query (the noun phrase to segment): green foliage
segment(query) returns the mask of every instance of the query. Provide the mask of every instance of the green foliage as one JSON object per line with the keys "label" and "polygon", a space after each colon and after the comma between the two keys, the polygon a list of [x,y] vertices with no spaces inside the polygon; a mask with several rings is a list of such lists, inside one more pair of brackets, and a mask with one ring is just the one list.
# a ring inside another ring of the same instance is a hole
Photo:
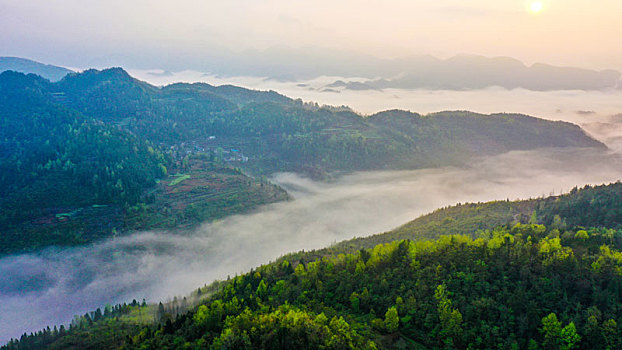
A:
{"label": "green foliage", "polygon": [[[622,253],[608,247],[592,252],[579,246],[573,249],[565,245],[561,239],[548,237],[549,228],[539,225],[521,224],[510,230],[502,227],[491,231],[488,237],[474,239],[464,236],[443,236],[434,241],[397,241],[377,246],[367,252],[332,256],[291,267],[292,255],[221,284],[205,302],[196,307],[170,314],[164,307],[158,323],[138,330],[122,345],[127,349],[154,348],[181,349],[187,347],[240,348],[324,347],[331,348],[397,348],[405,346],[432,348],[530,348],[565,349],[581,348],[602,349],[619,347],[618,325],[622,317],[622,305],[619,293],[622,288]],[[590,243],[572,239],[573,245]]]}
{"label": "green foliage", "polygon": [[[11,72],[0,74],[0,225],[2,233],[0,254],[26,247],[36,247],[76,236],[76,241],[80,242],[79,233],[75,232],[67,237],[59,237],[53,232],[37,231],[35,236],[29,235],[35,226],[48,226],[53,223],[62,222],[69,218],[55,215],[70,212],[75,213],[93,205],[109,205],[117,207],[128,207],[139,203],[145,190],[153,186],[162,175],[161,166],[169,161],[163,153],[155,150],[150,142],[118,128],[90,118],[53,102],[46,90],[50,82]],[[103,230],[110,232],[113,227],[104,227]]]}
{"label": "green foliage", "polygon": [[542,327],[541,332],[544,338],[543,345],[544,349],[557,349],[561,347],[561,341],[562,331],[561,322],[559,322],[555,313],[551,313],[542,319]]}
{"label": "green foliage", "polygon": [[[604,188],[587,188],[556,198],[514,202],[507,201],[461,205],[432,213],[387,234],[348,242],[323,251],[292,255],[216,286],[200,306],[186,303],[152,306],[156,321],[148,325],[122,318],[132,314],[132,320],[145,320],[138,306],[128,313],[111,316],[100,310],[77,319],[74,326],[64,332],[47,330],[13,341],[2,349],[76,348],[173,349],[202,348],[488,348],[585,347],[600,349],[620,347],[622,254],[617,250],[620,232],[619,184]],[[0,142],[0,179],[3,228],[41,214],[43,202],[50,197],[64,221],[88,210],[122,209],[123,227],[165,227],[241,211],[252,197],[262,198],[253,204],[267,202],[266,193],[281,199],[282,193],[263,182],[245,177],[240,170],[224,165],[225,149],[239,148],[250,157],[245,170],[263,174],[278,170],[300,170],[318,177],[328,171],[419,167],[452,163],[470,156],[543,146],[600,146],[574,126],[517,115],[484,116],[466,112],[449,112],[424,116],[393,110],[365,118],[351,112],[305,105],[276,94],[202,84],[176,84],[161,89],[136,81],[119,69],[71,75],[56,85],[31,76],[3,73],[0,78]],[[211,170],[197,170],[196,158],[172,149],[189,140],[200,140],[215,134],[219,141],[202,162]],[[2,242],[19,242],[18,247],[31,247],[32,243],[3,235]],[[173,200],[184,210],[173,215],[165,210]],[[180,170],[190,176],[182,180],[163,177]],[[587,238],[575,239],[577,229],[586,231]],[[66,237],[59,235],[45,242],[62,242]]]}
{"label": "green foliage", "polygon": [[259,284],[257,288],[256,292],[259,297],[263,297],[266,295],[267,291],[267,287],[263,279],[262,279]]}
{"label": "green foliage", "polygon": [[554,198],[547,200],[543,206],[538,209],[538,215],[542,218],[543,222],[549,224],[554,223],[559,226],[561,222],[570,227],[582,226],[585,227],[597,227],[618,228],[622,227],[622,207],[619,200],[622,195],[622,182],[609,185],[593,186],[586,186],[581,189],[574,188],[570,193]]}
{"label": "green foliage", "polygon": [[575,235],[576,240],[577,239],[586,240],[590,237],[589,236],[587,232],[588,231],[583,230],[579,230]]}
{"label": "green foliage", "polygon": [[212,341],[212,349],[254,349],[258,348],[269,349],[360,349],[367,348],[367,344],[350,326],[343,318],[333,317],[330,321],[322,314],[316,316],[311,313],[285,307],[281,307],[275,311],[267,314],[259,313],[254,313],[247,309],[237,316],[227,318],[222,333]]}
{"label": "green foliage", "polygon": [[[618,212],[622,213],[622,202],[618,201],[622,193],[622,183],[613,183],[609,185],[597,186],[586,186],[581,189],[576,189],[565,195],[517,201],[496,201],[484,203],[468,203],[440,209],[416,219],[392,231],[380,234],[339,243],[325,251],[334,250],[352,252],[362,248],[370,248],[376,245],[402,239],[418,240],[423,239],[435,239],[442,235],[453,234],[466,234],[474,238],[481,237],[490,237],[490,230],[496,227],[505,226],[512,230],[512,233],[525,235],[524,228],[541,237],[545,226],[528,226],[538,222],[548,225],[547,235],[551,238],[559,238],[570,246],[596,251],[603,244],[622,248],[622,215],[617,215]],[[573,240],[584,241],[574,245]],[[585,227],[593,228],[585,231]]]}
{"label": "green foliage", "polygon": [[187,174],[181,174],[177,176],[167,185],[170,186],[174,186],[184,181],[191,178],[191,176]]}
{"label": "green foliage", "polygon": [[398,312],[396,307],[390,307],[385,314],[385,316],[384,325],[387,331],[387,332],[391,333],[396,332],[399,326],[399,321]]}
{"label": "green foliage", "polygon": [[[51,244],[62,245],[84,244],[99,239],[138,230],[175,228],[179,226],[189,228],[202,222],[248,211],[260,205],[288,199],[287,193],[281,188],[265,180],[254,179],[228,166],[211,162],[200,157],[190,157],[190,168],[184,181],[174,186],[168,186],[180,176],[165,177],[141,195],[140,202],[130,205],[121,204],[93,205],[65,208],[55,208],[60,213],[53,215],[52,209],[44,207],[38,209],[45,213],[34,221],[11,222],[10,227],[0,233],[0,254],[33,249]],[[45,201],[41,205],[53,202]],[[172,171],[177,169],[171,165]]]}
{"label": "green foliage", "polygon": [[566,349],[569,350],[577,347],[582,337],[577,333],[576,325],[572,322],[571,322],[561,330],[561,339],[563,343],[562,349]]}
{"label": "green foliage", "polygon": [[609,319],[603,323],[602,328],[602,335],[604,339],[607,349],[616,349],[620,347],[621,343],[620,332],[618,328],[617,323],[614,319]]}
{"label": "green foliage", "polygon": [[[132,333],[132,342],[123,342],[128,349],[144,346],[177,348],[176,342],[200,346],[249,345],[261,349],[257,342],[277,330],[266,328],[254,339],[252,329],[243,324],[269,320],[278,330],[290,310],[305,312],[316,324],[327,324],[340,317],[357,333],[359,343],[385,348],[416,344],[430,348],[571,348],[612,349],[620,346],[619,324],[622,318],[619,292],[622,288],[622,254],[619,250],[620,230],[600,228],[584,228],[588,238],[576,239],[574,231],[563,231],[559,218],[552,227],[528,223],[534,207],[542,209],[555,198],[519,202],[497,202],[473,205],[463,205],[438,211],[399,229],[404,234],[409,227],[421,230],[440,220],[450,232],[462,230],[466,233],[479,220],[498,217],[515,219],[525,213],[523,223],[512,221],[506,225],[466,235],[440,236],[436,240],[394,241],[366,249],[345,245],[324,250],[290,255],[219,286],[207,302],[185,315],[183,309],[164,307],[157,314],[162,323]],[[314,327],[297,330],[296,337],[303,335]],[[82,322],[87,332],[89,322]],[[445,220],[449,214],[457,219]],[[286,338],[295,333],[284,332]]]}
{"label": "green foliage", "polygon": [[[256,204],[244,205],[257,194],[250,185],[238,192],[235,186],[222,191],[229,196],[218,205],[201,201],[172,208],[184,208],[182,213],[154,213],[150,204],[157,200],[154,185],[171,171],[191,172],[193,162],[189,154],[202,153],[213,162],[224,163],[234,149],[243,152],[245,161],[238,164],[248,173],[262,175],[280,171],[297,171],[316,177],[323,177],[337,171],[418,168],[461,162],[473,155],[493,154],[515,149],[556,146],[602,146],[574,127],[564,123],[545,121],[519,115],[501,115],[487,116],[465,112],[448,112],[424,116],[402,111],[387,111],[365,118],[346,109],[325,107],[295,101],[274,92],[253,91],[231,86],[216,87],[206,84],[175,84],[160,88],[135,80],[119,67],[101,71],[91,70],[66,76],[61,82],[53,83],[32,75],[4,72],[0,76],[0,224],[3,234],[0,254],[55,244],[80,244],[111,235],[113,231],[126,232],[136,229],[171,227],[247,210]],[[111,210],[88,214],[96,220],[83,219],[55,222],[52,215],[90,207],[94,205],[109,205]],[[178,178],[169,183],[172,187],[184,186],[194,178]],[[270,190],[274,198],[259,200],[260,204],[287,198]]]}
{"label": "green foliage", "polygon": [[440,335],[448,346],[455,346],[454,339],[458,338],[462,333],[461,322],[462,324],[462,316],[459,310],[452,308],[452,302],[449,298],[445,285],[440,284],[435,291],[434,298],[438,301],[437,312],[438,312],[441,329]]}
{"label": "green foliage", "polygon": [[575,348],[581,340],[581,336],[577,332],[574,322],[571,322],[563,328],[555,313],[552,313],[542,319],[542,327],[541,332],[544,338],[542,345],[544,349],[565,349],[569,350]]}
{"label": "green foliage", "polygon": [[[113,306],[107,305],[103,311],[99,309],[81,316],[76,316],[67,329],[64,325],[50,329],[49,327],[39,332],[24,335],[18,340],[12,340],[7,344],[0,347],[3,350],[52,349],[113,349],[122,346],[129,336],[139,333],[145,323],[142,315],[152,315],[144,301],[141,305],[134,299],[131,304],[121,304]],[[154,318],[149,317],[149,322]],[[139,320],[135,319],[138,314]]]}

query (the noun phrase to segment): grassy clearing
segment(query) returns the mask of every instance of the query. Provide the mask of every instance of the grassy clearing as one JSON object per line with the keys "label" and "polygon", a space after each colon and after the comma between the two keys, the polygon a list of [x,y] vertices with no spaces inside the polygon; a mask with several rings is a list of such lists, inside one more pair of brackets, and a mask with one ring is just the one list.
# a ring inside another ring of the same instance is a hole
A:
{"label": "grassy clearing", "polygon": [[177,177],[172,181],[170,182],[168,186],[174,186],[180,183],[185,180],[189,179],[192,177],[189,175],[182,175]]}

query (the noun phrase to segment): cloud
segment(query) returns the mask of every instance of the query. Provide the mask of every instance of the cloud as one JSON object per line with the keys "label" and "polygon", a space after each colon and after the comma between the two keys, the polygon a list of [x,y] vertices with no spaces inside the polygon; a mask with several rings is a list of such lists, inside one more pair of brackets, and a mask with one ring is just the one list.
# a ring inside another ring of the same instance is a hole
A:
{"label": "cloud", "polygon": [[[622,90],[600,91],[580,91],[576,90],[556,91],[533,91],[522,89],[491,88],[460,91],[413,89],[389,89],[368,91],[343,89],[347,82],[366,82],[365,78],[351,78],[336,76],[322,76],[312,80],[296,81],[279,81],[247,76],[223,77],[189,71],[179,72],[167,77],[155,77],[145,71],[129,70],[133,76],[157,85],[169,84],[177,81],[192,82],[202,81],[212,84],[232,84],[260,90],[275,90],[289,97],[336,106],[346,105],[357,111],[368,115],[385,110],[399,108],[424,114],[447,110],[467,110],[486,114],[502,112],[521,113],[552,120],[564,120],[581,125],[586,122],[609,121],[611,116],[622,112]],[[340,80],[343,82],[332,88],[342,93],[322,93],[323,88]],[[576,114],[579,110],[596,112],[589,116]],[[622,122],[622,116],[615,120]]]}

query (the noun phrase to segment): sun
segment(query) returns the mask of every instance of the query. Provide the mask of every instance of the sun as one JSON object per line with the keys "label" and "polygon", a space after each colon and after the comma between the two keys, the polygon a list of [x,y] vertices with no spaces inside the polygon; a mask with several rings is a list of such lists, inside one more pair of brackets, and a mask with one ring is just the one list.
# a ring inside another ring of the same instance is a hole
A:
{"label": "sun", "polygon": [[532,13],[538,13],[542,11],[543,7],[543,6],[542,2],[538,1],[535,1],[531,3],[529,8]]}

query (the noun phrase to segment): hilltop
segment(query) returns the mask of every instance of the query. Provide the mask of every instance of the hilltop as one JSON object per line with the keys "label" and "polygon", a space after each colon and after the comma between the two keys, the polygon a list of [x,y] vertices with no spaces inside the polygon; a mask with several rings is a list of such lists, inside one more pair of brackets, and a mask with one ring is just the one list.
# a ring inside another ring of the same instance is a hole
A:
{"label": "hilltop", "polygon": [[252,210],[263,204],[288,199],[287,193],[264,178],[276,172],[290,171],[321,179],[355,171],[409,169],[468,164],[476,158],[516,150],[558,147],[605,147],[577,126],[566,122],[554,122],[517,114],[485,115],[462,111],[444,112],[426,115],[396,110],[381,112],[366,118],[349,110],[294,100],[273,91],[256,91],[228,85],[214,86],[205,83],[172,85],[157,87],[133,78],[120,67],[69,74],[56,83],[37,76],[8,71],[0,74],[0,167],[2,245],[0,254],[36,249],[50,245],[76,245],[137,230],[191,228],[203,221]]}

